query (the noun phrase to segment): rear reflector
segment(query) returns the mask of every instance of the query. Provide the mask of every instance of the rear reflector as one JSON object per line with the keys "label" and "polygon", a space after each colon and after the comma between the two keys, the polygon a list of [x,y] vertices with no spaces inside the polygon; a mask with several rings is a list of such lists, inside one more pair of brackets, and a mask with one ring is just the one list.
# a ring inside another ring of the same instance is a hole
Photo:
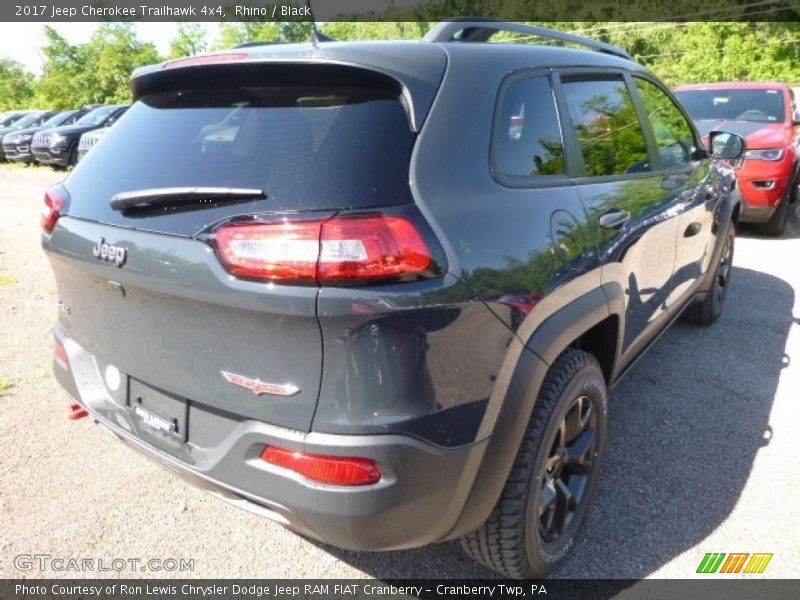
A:
{"label": "rear reflector", "polygon": [[65,189],[60,185],[56,185],[47,189],[45,193],[44,200],[45,207],[43,209],[41,215],[41,225],[43,230],[48,234],[52,232],[61,213],[68,199],[68,195]]}
{"label": "rear reflector", "polygon": [[88,412],[81,405],[77,403],[71,403],[69,409],[70,407],[70,412],[68,415],[68,419],[73,420],[77,420],[88,416]]}
{"label": "rear reflector", "polygon": [[226,53],[222,54],[213,54],[179,59],[168,62],[164,64],[163,69],[169,69],[190,66],[209,64],[224,63],[240,61],[248,59],[249,55],[245,53]]}
{"label": "rear reflector", "polygon": [[55,337],[54,342],[54,359],[62,368],[67,369],[69,360],[65,349],[63,345],[59,339]]}
{"label": "rear reflector", "polygon": [[293,471],[312,481],[326,484],[348,486],[369,485],[378,482],[381,478],[381,473],[374,461],[362,458],[321,455],[301,452],[274,446],[267,446],[261,454],[261,459],[270,464]]}
{"label": "rear reflector", "polygon": [[335,217],[324,221],[267,222],[230,224],[222,227],[215,233],[215,243],[221,260],[229,272],[237,276],[275,282],[336,284],[385,280],[413,279],[431,269],[433,261],[430,251],[416,225],[404,217],[381,215]]}

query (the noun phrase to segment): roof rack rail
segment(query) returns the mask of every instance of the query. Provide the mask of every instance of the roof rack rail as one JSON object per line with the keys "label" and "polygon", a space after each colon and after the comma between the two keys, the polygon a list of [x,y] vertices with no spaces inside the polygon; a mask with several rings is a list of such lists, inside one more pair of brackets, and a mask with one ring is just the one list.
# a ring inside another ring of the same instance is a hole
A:
{"label": "roof rack rail", "polygon": [[629,60],[633,60],[630,54],[618,47],[603,42],[557,30],[537,26],[468,17],[441,22],[431,28],[422,40],[426,42],[485,42],[493,35],[498,32],[511,32],[522,33],[560,41],[572,43]]}

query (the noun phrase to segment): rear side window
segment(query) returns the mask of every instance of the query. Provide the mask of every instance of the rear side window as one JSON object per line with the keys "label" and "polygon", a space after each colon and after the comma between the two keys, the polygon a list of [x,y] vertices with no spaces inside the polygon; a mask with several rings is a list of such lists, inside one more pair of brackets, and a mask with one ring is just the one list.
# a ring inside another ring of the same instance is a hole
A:
{"label": "rear side window", "polygon": [[693,129],[679,109],[664,91],[650,81],[635,76],[634,80],[652,125],[658,147],[662,169],[669,169],[678,168],[692,162],[697,150]]}
{"label": "rear side window", "polygon": [[105,137],[102,146],[89,154],[66,183],[73,196],[70,214],[103,222],[120,223],[126,219],[108,207],[111,197],[121,192],[155,188],[193,186],[252,188],[263,190],[267,198],[248,205],[232,204],[179,214],[146,214],[149,228],[181,234],[193,233],[202,225],[231,215],[264,211],[363,208],[409,203],[408,166],[414,139],[405,110],[396,90],[346,85],[263,84],[267,77],[261,77],[260,84],[196,89],[183,89],[147,95],[134,104]]}
{"label": "rear side window", "polygon": [[523,184],[527,181],[540,176],[564,174],[564,159],[562,139],[558,117],[549,78],[545,76],[510,79],[501,91],[494,124],[492,151],[493,172],[500,181]]}
{"label": "rear side window", "polygon": [[619,77],[600,80],[565,80],[563,86],[565,99],[574,127],[583,158],[587,176],[605,176],[638,173],[650,171],[646,141],[632,101],[623,79]]}

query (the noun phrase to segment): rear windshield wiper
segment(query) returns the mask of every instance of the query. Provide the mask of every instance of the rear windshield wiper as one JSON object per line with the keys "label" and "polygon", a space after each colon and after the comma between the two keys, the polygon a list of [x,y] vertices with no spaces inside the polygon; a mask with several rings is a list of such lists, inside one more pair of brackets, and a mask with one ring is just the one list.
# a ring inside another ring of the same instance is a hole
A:
{"label": "rear windshield wiper", "polygon": [[126,211],[140,208],[144,209],[160,206],[195,205],[199,207],[207,202],[212,205],[219,201],[235,201],[263,199],[267,197],[264,191],[259,189],[212,187],[170,187],[168,188],[152,188],[119,193],[112,197],[110,207],[117,211]]}

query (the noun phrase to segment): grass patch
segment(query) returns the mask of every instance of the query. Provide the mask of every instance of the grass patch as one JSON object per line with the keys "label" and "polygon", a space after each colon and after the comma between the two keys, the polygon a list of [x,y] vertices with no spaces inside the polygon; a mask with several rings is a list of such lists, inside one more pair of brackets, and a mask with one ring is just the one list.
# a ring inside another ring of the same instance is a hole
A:
{"label": "grass patch", "polygon": [[7,161],[1,164],[3,169],[9,170],[32,169],[49,169],[49,166],[34,162],[32,163],[27,163],[15,161]]}
{"label": "grass patch", "polygon": [[0,286],[8,286],[14,283],[15,281],[14,277],[11,275],[4,274],[0,274]]}
{"label": "grass patch", "polygon": [[34,380],[40,382],[49,380],[53,378],[53,373],[51,368],[47,368],[49,369],[44,369],[36,372],[34,376]]}
{"label": "grass patch", "polygon": [[0,394],[4,394],[9,391],[13,388],[13,383],[6,378],[0,377]]}

